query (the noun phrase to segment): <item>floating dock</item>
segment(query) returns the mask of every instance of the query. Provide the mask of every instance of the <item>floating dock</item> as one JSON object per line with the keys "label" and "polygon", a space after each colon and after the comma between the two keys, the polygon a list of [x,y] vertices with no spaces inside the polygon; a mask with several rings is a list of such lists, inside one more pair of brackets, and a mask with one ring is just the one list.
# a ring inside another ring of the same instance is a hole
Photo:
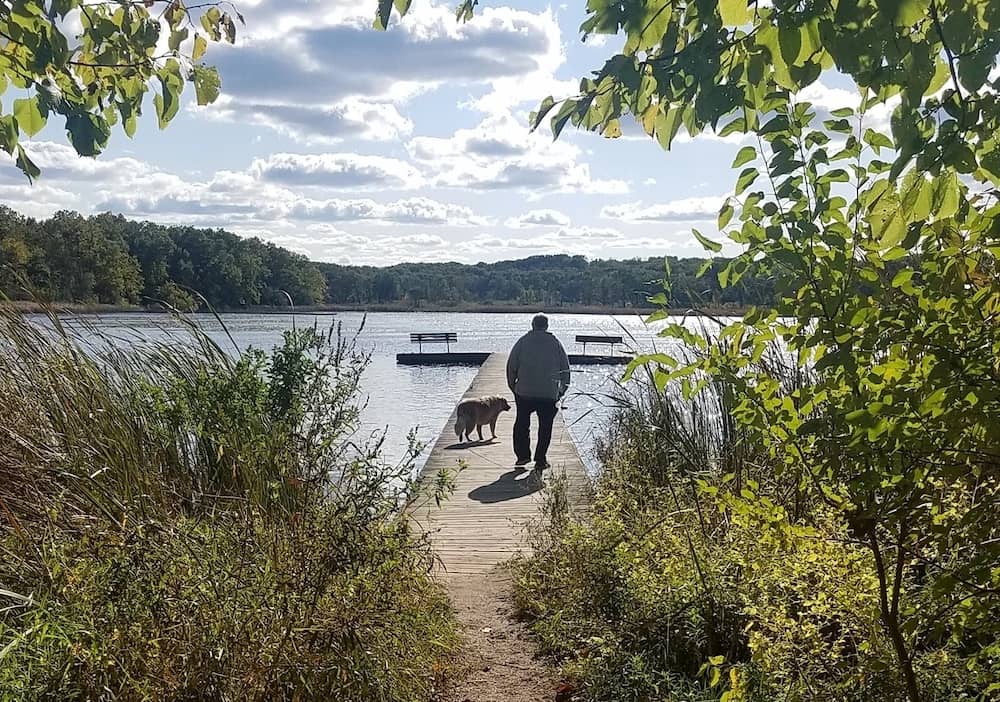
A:
{"label": "floating dock", "polygon": [[[538,516],[543,498],[542,486],[560,476],[566,476],[570,506],[583,506],[589,502],[590,482],[583,463],[560,413],[556,416],[548,459],[551,466],[541,478],[530,470],[532,466],[515,467],[512,440],[514,418],[513,399],[506,385],[506,354],[489,354],[462,399],[498,394],[507,397],[512,405],[511,411],[501,413],[497,426],[497,438],[490,442],[488,426],[484,428],[484,441],[460,442],[453,432],[456,416],[454,410],[434,445],[423,469],[422,477],[431,482],[439,470],[464,468],[455,477],[457,488],[452,496],[439,507],[429,498],[411,508],[411,517],[422,527],[431,532],[431,543],[440,560],[438,575],[449,580],[481,577],[512,557],[528,552],[525,524]],[[537,435],[537,424],[532,418],[532,448]]]}
{"label": "floating dock", "polygon": [[[492,356],[498,354],[470,352],[434,352],[432,353],[400,353],[396,355],[397,363],[403,365],[482,365]],[[632,361],[633,356],[621,355],[596,355],[568,354],[571,365],[626,365]]]}

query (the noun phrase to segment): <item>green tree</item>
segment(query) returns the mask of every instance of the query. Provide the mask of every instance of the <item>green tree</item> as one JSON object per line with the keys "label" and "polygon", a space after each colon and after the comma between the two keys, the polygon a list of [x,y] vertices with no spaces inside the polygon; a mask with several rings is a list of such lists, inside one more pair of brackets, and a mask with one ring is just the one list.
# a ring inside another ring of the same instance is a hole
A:
{"label": "green tree", "polygon": [[[1000,102],[994,70],[1000,45],[1000,4],[992,0],[830,0],[826,2],[719,0],[588,0],[584,34],[622,34],[620,49],[567,100],[546,99],[531,117],[532,128],[547,120],[557,138],[567,124],[618,138],[623,118],[632,118],[665,149],[680,131],[748,135],[732,166],[739,171],[734,192],[719,214],[719,227],[745,253],[718,269],[706,264],[724,290],[750,275],[774,278],[778,293],[776,310],[751,312],[710,343],[675,324],[665,332],[700,351],[694,364],[664,355],[637,360],[651,365],[659,386],[678,380],[690,396],[710,378],[727,383],[738,394],[737,418],[807,493],[836,510],[859,546],[870,550],[877,576],[882,625],[895,650],[900,678],[910,702],[932,695],[934,670],[915,667],[916,650],[933,645],[964,661],[973,683],[958,693],[991,698],[1000,688],[1000,616],[1000,448],[1000,324],[1000,205]],[[833,68],[855,81],[858,106],[822,116],[800,93]],[[750,369],[776,342],[814,382],[791,392],[770,372]],[[867,114],[881,105],[892,107],[891,134],[878,131]],[[739,510],[767,509],[768,497],[745,490]],[[376,26],[386,26],[390,7],[381,2]],[[694,232],[710,253],[722,246]],[[468,0],[458,14],[467,20],[476,0]]]}
{"label": "green tree", "polygon": [[[37,134],[54,114],[63,118],[70,143],[81,156],[96,156],[106,147],[113,126],[119,123],[130,138],[135,132],[148,93],[153,92],[153,102],[160,128],[165,128],[178,112],[185,84],[193,84],[198,104],[211,104],[218,96],[221,84],[217,70],[202,61],[210,41],[236,41],[236,23],[244,20],[230,2],[187,3],[182,0],[10,0],[0,3],[0,96],[12,88],[20,94],[0,109],[0,147],[15,158],[16,164],[30,180],[41,173],[19,140]],[[78,14],[82,29],[80,36],[71,36],[69,17]],[[160,50],[162,36],[167,36],[167,51]]]}
{"label": "green tree", "polygon": [[141,271],[120,237],[107,236],[94,221],[72,212],[61,211],[42,225],[49,275],[48,286],[43,291],[56,300],[66,300],[118,304],[136,302],[142,287]]}
{"label": "green tree", "polygon": [[281,293],[288,293],[295,305],[310,305],[319,304],[325,301],[327,290],[327,280],[321,271],[303,256],[295,254],[272,244],[267,244],[265,259],[268,263],[270,271],[267,283],[266,302],[277,305],[285,305],[286,301]]}

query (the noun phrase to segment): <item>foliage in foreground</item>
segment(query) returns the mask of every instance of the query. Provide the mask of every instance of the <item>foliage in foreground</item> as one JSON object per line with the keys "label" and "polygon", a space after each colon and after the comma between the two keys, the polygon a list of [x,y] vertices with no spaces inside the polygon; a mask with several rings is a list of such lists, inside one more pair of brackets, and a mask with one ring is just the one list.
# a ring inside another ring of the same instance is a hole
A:
{"label": "foliage in foreground", "polygon": [[233,359],[199,334],[159,344],[135,340],[131,349],[92,330],[69,330],[55,317],[44,330],[9,312],[0,321],[0,700],[376,700],[408,702],[428,699],[454,635],[448,601],[428,577],[430,557],[423,539],[400,514],[400,495],[412,464],[383,465],[373,445],[355,445],[357,383],[367,360],[337,334],[308,329],[290,332],[270,356],[250,350]]}
{"label": "foliage in foreground", "polygon": [[153,92],[153,104],[161,130],[179,113],[181,97],[186,83],[194,84],[197,104],[206,105],[216,101],[222,85],[217,70],[202,61],[210,42],[236,42],[236,23],[244,21],[231,2],[201,2],[188,5],[182,0],[14,0],[0,4],[0,36],[3,40],[0,64],[0,96],[10,87],[25,92],[0,110],[0,147],[14,158],[17,166],[31,180],[41,174],[21,141],[39,133],[51,117],[62,117],[69,141],[80,156],[98,156],[107,145],[113,126],[119,123],[128,137],[134,136],[148,93]]}
{"label": "foliage in foreground", "polygon": [[[572,517],[562,509],[557,486],[544,518],[534,529],[536,556],[517,565],[517,601],[546,650],[563,660],[565,671],[578,684],[581,700],[608,702],[649,700],[754,702],[791,701],[896,702],[907,695],[890,638],[882,624],[878,568],[864,537],[848,529],[835,512],[795,481],[775,470],[772,457],[732,420],[732,390],[714,384],[694,401],[685,401],[675,392],[659,393],[650,385],[629,399],[600,450],[605,466],[590,515]],[[992,627],[916,631],[911,661],[922,698],[930,700],[986,700],[1000,677]],[[941,612],[942,597],[930,570],[906,569],[899,580],[912,611]],[[790,391],[804,382],[775,355],[768,364]]]}

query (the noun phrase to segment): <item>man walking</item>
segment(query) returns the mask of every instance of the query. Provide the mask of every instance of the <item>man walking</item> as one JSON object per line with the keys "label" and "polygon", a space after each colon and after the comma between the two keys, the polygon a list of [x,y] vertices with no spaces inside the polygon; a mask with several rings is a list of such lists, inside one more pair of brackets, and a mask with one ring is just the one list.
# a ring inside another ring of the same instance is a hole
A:
{"label": "man walking", "polygon": [[547,452],[551,439],[553,423],[557,410],[557,403],[570,384],[569,360],[563,347],[557,338],[548,331],[548,318],[543,314],[538,314],[532,320],[532,329],[516,342],[509,355],[506,369],[508,386],[515,395],[516,415],[513,433],[513,445],[517,466],[523,466],[531,460],[530,433],[530,418],[532,413],[537,413],[539,422],[538,437],[534,454],[535,468],[541,470],[548,467]]}

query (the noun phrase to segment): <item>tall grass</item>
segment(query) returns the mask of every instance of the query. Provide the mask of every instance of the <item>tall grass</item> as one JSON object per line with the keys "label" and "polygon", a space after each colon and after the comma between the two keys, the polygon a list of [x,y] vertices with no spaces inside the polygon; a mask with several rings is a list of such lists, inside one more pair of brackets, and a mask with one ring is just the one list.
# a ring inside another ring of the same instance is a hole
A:
{"label": "tall grass", "polygon": [[[799,476],[774,469],[782,457],[768,454],[735,420],[737,398],[725,384],[714,383],[690,398],[674,383],[658,388],[652,375],[637,378],[616,398],[619,408],[598,450],[603,466],[591,510],[569,514],[558,483],[552,487],[542,518],[533,526],[534,556],[517,563],[516,594],[519,610],[528,618],[544,649],[562,661],[565,674],[576,683],[580,700],[616,702],[634,700],[823,701],[892,702],[903,698],[891,645],[880,623],[879,586],[871,554],[823,503],[807,497]],[[984,684],[962,661],[955,644],[941,640],[918,647],[914,662],[930,700],[976,699]],[[810,382],[809,374],[796,369],[778,348],[760,360],[789,392]]]}
{"label": "tall grass", "polygon": [[114,339],[95,329],[68,328],[55,314],[40,325],[11,310],[0,312],[0,700],[428,700],[455,636],[446,599],[428,576],[432,558],[425,540],[402,515],[400,500],[412,468],[412,454],[399,464],[385,464],[378,455],[378,439],[357,435],[357,387],[368,358],[335,328],[291,331],[275,351],[228,353],[194,328],[164,341]]}

